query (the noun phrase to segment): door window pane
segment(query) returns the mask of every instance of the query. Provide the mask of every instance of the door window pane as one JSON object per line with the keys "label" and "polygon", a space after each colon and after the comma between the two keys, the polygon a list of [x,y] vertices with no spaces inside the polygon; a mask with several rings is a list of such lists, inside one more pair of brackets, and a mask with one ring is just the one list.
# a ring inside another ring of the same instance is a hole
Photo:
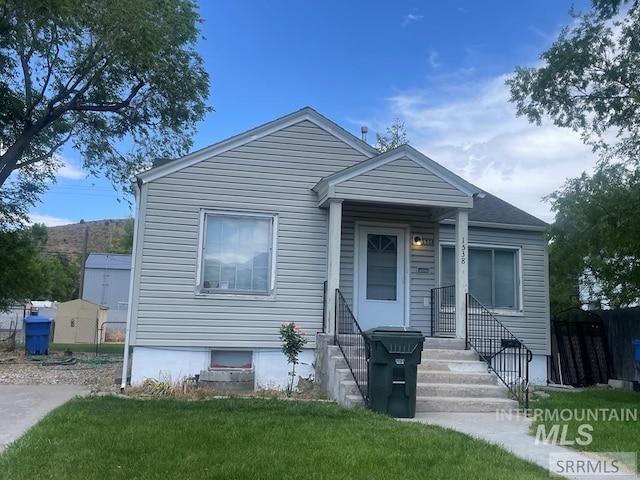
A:
{"label": "door window pane", "polygon": [[366,298],[369,300],[378,300],[397,301],[397,236],[387,235],[367,234],[367,277]]}

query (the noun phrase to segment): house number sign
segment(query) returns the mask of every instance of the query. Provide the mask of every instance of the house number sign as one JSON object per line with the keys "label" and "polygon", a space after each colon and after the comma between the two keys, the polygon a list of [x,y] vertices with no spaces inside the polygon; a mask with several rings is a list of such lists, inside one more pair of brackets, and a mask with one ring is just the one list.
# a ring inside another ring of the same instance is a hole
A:
{"label": "house number sign", "polygon": [[461,264],[465,264],[466,262],[466,241],[465,237],[462,238],[461,247],[461,255],[460,260]]}

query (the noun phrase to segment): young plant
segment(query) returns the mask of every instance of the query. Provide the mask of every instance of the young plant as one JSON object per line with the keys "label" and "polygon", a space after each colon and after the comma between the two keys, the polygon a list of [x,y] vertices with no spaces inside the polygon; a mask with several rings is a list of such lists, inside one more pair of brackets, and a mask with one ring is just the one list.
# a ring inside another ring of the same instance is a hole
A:
{"label": "young plant", "polygon": [[299,362],[298,357],[307,341],[305,337],[305,333],[300,326],[290,322],[291,323],[281,325],[279,330],[282,343],[282,350],[286,357],[289,364],[293,366],[289,373],[290,379],[287,388],[287,396],[290,396],[293,390],[293,385],[295,377],[295,367]]}

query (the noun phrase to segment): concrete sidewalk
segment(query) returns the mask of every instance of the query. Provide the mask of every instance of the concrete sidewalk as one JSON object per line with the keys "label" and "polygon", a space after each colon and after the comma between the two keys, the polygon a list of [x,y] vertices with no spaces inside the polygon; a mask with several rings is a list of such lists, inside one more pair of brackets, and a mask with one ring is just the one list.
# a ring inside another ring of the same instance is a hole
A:
{"label": "concrete sidewalk", "polygon": [[75,396],[88,394],[90,390],[86,387],[71,385],[0,385],[0,454],[11,443],[18,438],[34,425],[50,411],[66,402]]}
{"label": "concrete sidewalk", "polygon": [[[634,479],[639,478],[633,473],[619,471],[616,475],[582,475],[576,474],[579,466],[587,463],[577,463],[590,461],[592,465],[603,458],[582,454],[568,448],[548,443],[536,443],[535,437],[528,433],[532,422],[530,418],[515,413],[508,415],[493,413],[460,413],[434,412],[432,413],[418,413],[414,419],[403,419],[407,421],[413,421],[440,426],[458,431],[500,446],[521,458],[537,464],[550,471],[551,464],[557,477],[573,479],[593,479],[597,478]],[[552,458],[561,461],[549,463]]]}

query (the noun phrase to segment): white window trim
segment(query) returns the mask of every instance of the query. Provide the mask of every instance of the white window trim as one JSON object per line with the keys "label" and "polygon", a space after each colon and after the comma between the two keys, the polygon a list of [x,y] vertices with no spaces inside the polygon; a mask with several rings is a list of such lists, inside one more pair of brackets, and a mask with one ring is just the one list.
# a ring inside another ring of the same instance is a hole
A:
{"label": "white window trim", "polygon": [[[518,268],[516,280],[517,284],[516,289],[516,294],[518,306],[512,309],[508,308],[495,308],[485,306],[489,311],[497,315],[504,316],[524,316],[523,274],[522,246],[512,245],[487,244],[477,243],[469,243],[468,248],[484,249],[489,250],[507,250],[516,252],[516,260]],[[444,247],[456,248],[454,242],[444,241],[446,242],[440,242],[438,260],[439,267],[438,272],[438,285],[443,286],[442,283],[442,251]]]}
{"label": "white window trim", "polygon": [[[200,209],[197,264],[196,269],[196,276],[195,295],[200,296],[210,296],[223,299],[248,299],[263,300],[267,299],[274,300],[276,295],[276,275],[277,253],[278,221],[278,215],[273,213],[253,212],[207,209]],[[272,222],[269,283],[269,291],[264,293],[249,292],[241,291],[235,292],[216,290],[205,290],[203,287],[203,265],[205,249],[206,225],[206,215],[230,216],[234,217],[267,218]]]}

